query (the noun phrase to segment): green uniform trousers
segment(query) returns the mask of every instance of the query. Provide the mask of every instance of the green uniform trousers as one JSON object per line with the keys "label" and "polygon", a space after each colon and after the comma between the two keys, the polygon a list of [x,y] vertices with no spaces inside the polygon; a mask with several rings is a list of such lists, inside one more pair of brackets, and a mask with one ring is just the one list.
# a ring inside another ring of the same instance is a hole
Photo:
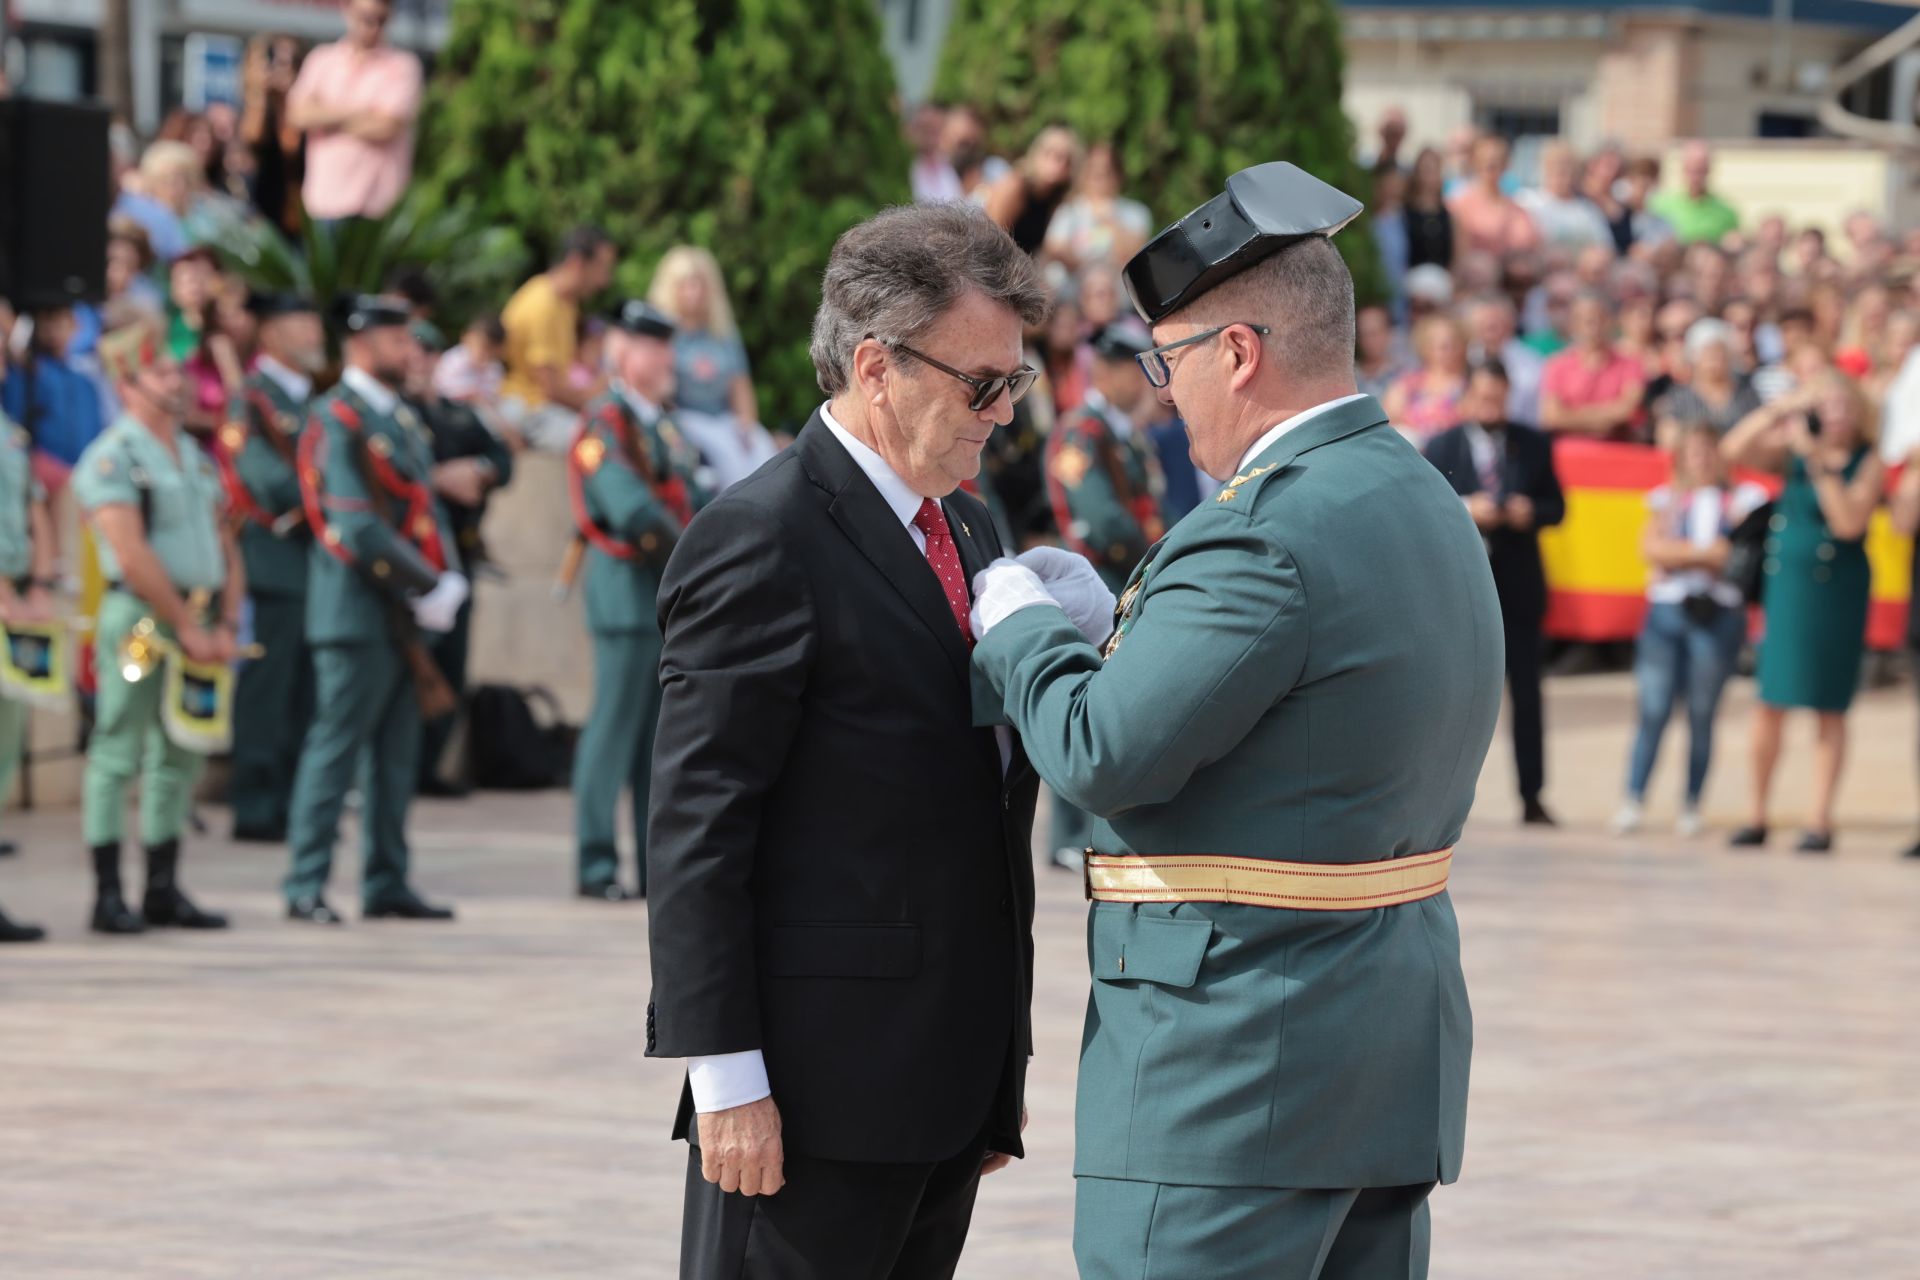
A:
{"label": "green uniform trousers", "polygon": [[[122,838],[127,791],[137,775],[140,780],[140,839],[150,847],[180,836],[206,758],[171,742],[160,721],[165,673],[157,669],[139,682],[127,682],[117,661],[121,642],[148,608],[132,595],[111,590],[102,598],[95,634],[94,664],[96,679],[95,719],[87,750],[82,792],[83,837],[89,846],[118,843]],[[175,638],[171,628],[162,626],[159,633],[170,642]]]}
{"label": "green uniform trousers", "polygon": [[289,903],[319,896],[328,882],[345,794],[357,782],[362,802],[362,897],[364,907],[382,906],[406,893],[409,862],[404,820],[415,788],[421,723],[415,689],[399,652],[385,643],[318,644],[313,649],[317,696],[316,714],[302,750],[293,791],[289,833],[293,864],[283,887]]}
{"label": "green uniform trousers", "polygon": [[285,831],[288,822],[294,778],[305,735],[313,716],[315,700],[312,653],[305,639],[305,599],[299,596],[261,595],[252,598],[252,632],[263,653],[242,666],[236,685],[230,799],[236,828],[260,832]]}
{"label": "green uniform trousers", "polygon": [[[431,638],[430,649],[436,665],[457,696],[461,708],[465,707],[473,601],[469,598],[457,613],[453,628],[445,634]],[[437,777],[446,749],[462,712],[456,711],[424,723],[419,757],[419,783],[422,788]]]}
{"label": "green uniform trousers", "polygon": [[1323,1190],[1190,1186],[1083,1177],[1077,1179],[1074,1249],[1081,1280],[1426,1280],[1430,1244],[1428,1197],[1434,1184],[1358,1190]]}
{"label": "green uniform trousers", "polygon": [[593,632],[595,679],[592,709],[577,746],[573,781],[579,885],[593,888],[616,880],[619,867],[615,829],[616,808],[622,787],[631,788],[638,886],[644,892],[646,881],[645,849],[652,755],[661,699],[658,670],[662,641],[659,631]]}
{"label": "green uniform trousers", "polygon": [[26,730],[31,709],[28,703],[0,695],[0,803],[4,803],[9,793],[24,750]]}

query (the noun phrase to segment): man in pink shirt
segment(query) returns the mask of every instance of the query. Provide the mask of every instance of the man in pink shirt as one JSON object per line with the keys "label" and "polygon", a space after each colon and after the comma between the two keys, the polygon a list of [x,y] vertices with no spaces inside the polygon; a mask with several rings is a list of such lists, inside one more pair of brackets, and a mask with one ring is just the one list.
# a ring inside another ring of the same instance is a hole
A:
{"label": "man in pink shirt", "polygon": [[1587,291],[1575,298],[1570,315],[1571,345],[1545,362],[1541,384],[1540,425],[1549,432],[1617,440],[1631,439],[1646,418],[1642,403],[1646,377],[1641,361],[1619,350],[1613,343],[1614,314],[1604,295]]}
{"label": "man in pink shirt", "polygon": [[289,124],[308,134],[303,198],[309,219],[323,223],[352,217],[379,218],[397,204],[411,177],[415,119],[421,102],[422,70],[415,55],[383,43],[392,8],[391,0],[344,0],[347,31],[344,40],[316,48],[308,55],[288,99]]}

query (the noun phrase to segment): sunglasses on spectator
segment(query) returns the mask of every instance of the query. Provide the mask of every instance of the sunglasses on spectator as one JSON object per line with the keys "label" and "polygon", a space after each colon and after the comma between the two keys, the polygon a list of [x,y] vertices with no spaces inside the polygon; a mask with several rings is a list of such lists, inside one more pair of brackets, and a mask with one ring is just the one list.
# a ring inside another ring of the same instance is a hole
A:
{"label": "sunglasses on spectator", "polygon": [[897,340],[882,340],[884,344],[966,384],[974,390],[968,406],[971,411],[981,412],[996,401],[1003,391],[1009,394],[1009,405],[1016,404],[1025,396],[1039,376],[1039,371],[1029,366],[1024,366],[1010,374],[996,374],[984,377],[970,375],[937,360]]}
{"label": "sunglasses on spectator", "polygon": [[1246,327],[1265,337],[1272,331],[1266,326],[1242,322],[1235,322],[1215,327],[1189,337],[1156,347],[1136,355],[1136,359],[1150,386],[1156,389],[1164,388],[1170,383],[1172,368],[1171,363],[1165,358],[1166,353],[1207,341],[1218,336],[1236,323],[1244,323]]}

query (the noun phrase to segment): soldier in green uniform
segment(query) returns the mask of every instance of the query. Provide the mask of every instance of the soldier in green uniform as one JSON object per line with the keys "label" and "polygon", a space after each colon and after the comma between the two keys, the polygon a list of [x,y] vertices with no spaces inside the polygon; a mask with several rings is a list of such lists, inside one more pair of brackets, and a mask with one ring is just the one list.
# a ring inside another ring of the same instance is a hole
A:
{"label": "soldier in green uniform", "polygon": [[[658,672],[661,643],[656,607],[660,570],[695,509],[705,500],[694,477],[700,458],[661,408],[673,391],[672,320],[637,298],[623,305],[616,316],[609,350],[616,379],[586,411],[569,457],[569,479],[578,536],[585,543],[585,608],[594,651],[595,682],[592,709],[577,747],[574,785],[579,896],[617,902],[645,896],[645,840],[653,744],[660,703]],[[636,889],[620,883],[614,812],[622,789],[630,790],[636,849]]]}
{"label": "soldier in green uniform", "polygon": [[1012,722],[1043,779],[1097,816],[1087,868],[1092,986],[1076,1112],[1076,1258],[1086,1280],[1160,1276],[1236,1280],[1399,1280],[1427,1275],[1429,1191],[1461,1167],[1471,1031],[1447,874],[1497,718],[1503,670],[1501,614],[1480,537],[1452,490],[1354,386],[1352,281],[1329,239],[1361,206],[1291,165],[1276,162],[1235,174],[1224,192],[1150,244],[1126,269],[1129,288],[1159,343],[1140,364],[1187,423],[1197,464],[1230,480],[1150,550],[1121,593],[1117,621],[1094,604],[1065,614],[1048,598],[1077,599],[1094,574],[1038,560],[1057,580],[1004,560],[978,575],[974,664],[985,705]]}
{"label": "soldier in green uniform", "polygon": [[[1134,418],[1152,393],[1134,360],[1153,344],[1143,325],[1123,319],[1103,327],[1090,342],[1094,358],[1089,387],[1080,407],[1057,423],[1045,446],[1047,489],[1056,527],[1067,546],[1089,560],[1112,591],[1118,592],[1132,568],[1166,530],[1160,499],[1163,487],[1151,442]],[[1051,796],[1050,846],[1052,865],[1078,874],[1091,828],[1089,815],[1057,794]]]}
{"label": "soldier in green uniform", "polygon": [[[407,379],[406,401],[428,426],[433,448],[432,488],[442,503],[462,562],[471,576],[487,562],[481,528],[489,495],[510,481],[513,468],[512,450],[490,430],[471,406],[442,397],[433,389],[433,371],[438,357],[447,345],[443,334],[431,323],[416,320],[409,328],[415,342]],[[419,794],[456,797],[469,790],[464,780],[448,781],[438,770],[459,717],[457,713],[437,717],[423,726],[419,766]],[[433,639],[432,655],[458,700],[464,705],[474,601],[471,595],[458,611],[452,630]]]}
{"label": "soldier in green uniform", "polygon": [[469,591],[450,530],[429,485],[433,449],[425,424],[399,400],[413,341],[405,299],[359,295],[344,310],[346,366],[340,383],[318,401],[299,445],[304,509],[316,539],[310,567],[306,636],[314,651],[318,707],[296,770],[289,831],[292,866],[283,886],[290,919],[336,925],[343,919],[324,899],[345,794],[357,779],[362,800],[362,905],[368,919],[449,920],[454,912],[420,898],[410,886],[405,817],[416,785],[423,689],[444,688],[420,632],[449,632]]}
{"label": "soldier in green uniform", "polygon": [[[225,918],[197,908],[178,887],[179,841],[205,757],[173,741],[163,724],[163,674],[122,649],[136,631],[149,634],[164,662],[231,663],[245,586],[242,557],[224,520],[226,501],[215,466],[181,426],[192,401],[186,379],[154,326],[141,324],[109,334],[99,345],[100,361],[122,396],[124,415],[83,451],[73,471],[73,492],[96,534],[101,572],[107,583],[94,632],[97,707],[84,770],[82,821],[98,885],[91,927],[102,934],[133,934],[149,926],[224,929]],[[140,780],[140,835],[146,850],[147,880],[141,913],[132,911],[123,897],[120,869],[123,818],[128,789]]]}
{"label": "soldier in green uniform", "polygon": [[[44,623],[54,620],[54,536],[44,492],[31,470],[32,443],[27,433],[0,412],[0,627],[20,623]],[[8,794],[21,757],[30,708],[27,702],[0,693],[0,801]],[[0,943],[33,942],[45,937],[42,927],[12,921],[0,910]],[[0,845],[0,855],[16,852],[12,841]]]}
{"label": "soldier in green uniform", "polygon": [[235,840],[279,843],[285,841],[294,773],[314,705],[312,658],[305,636],[307,582],[312,540],[303,509],[295,457],[298,437],[306,422],[313,377],[326,360],[325,333],[315,305],[297,296],[262,292],[249,297],[249,308],[258,318],[258,358],[215,438],[215,452],[237,524],[248,584],[252,634],[262,651],[242,667],[236,688],[230,796]]}

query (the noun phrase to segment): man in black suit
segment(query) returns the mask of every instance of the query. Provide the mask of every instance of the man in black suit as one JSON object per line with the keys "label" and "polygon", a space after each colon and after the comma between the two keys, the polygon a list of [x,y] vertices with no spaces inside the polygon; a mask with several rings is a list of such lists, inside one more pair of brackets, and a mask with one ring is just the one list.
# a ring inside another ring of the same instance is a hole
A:
{"label": "man in black suit", "polygon": [[1030,260],[975,209],[936,203],[887,211],[843,235],[828,264],[811,350],[826,403],[789,449],[701,512],[680,539],[661,582],[662,692],[647,847],[654,991],[648,1014],[648,1055],[690,1059],[675,1135],[690,1140],[681,1276],[920,1280],[953,1274],[981,1177],[1021,1154],[1022,1092],[1030,1045],[1033,773],[1009,730],[976,726],[970,694],[969,582],[1003,551],[984,505],[957,489],[978,470],[983,445],[1033,381],[1022,361],[1021,327],[1044,318],[1045,298]]}
{"label": "man in black suit", "polygon": [[1561,523],[1566,505],[1554,468],[1551,438],[1533,427],[1505,420],[1510,382],[1503,364],[1489,357],[1473,367],[1462,409],[1465,421],[1430,440],[1425,453],[1464,500],[1486,543],[1503,615],[1515,758],[1525,824],[1551,826],[1555,823],[1541,801],[1544,777],[1541,671],[1547,587],[1538,544],[1538,530]]}

